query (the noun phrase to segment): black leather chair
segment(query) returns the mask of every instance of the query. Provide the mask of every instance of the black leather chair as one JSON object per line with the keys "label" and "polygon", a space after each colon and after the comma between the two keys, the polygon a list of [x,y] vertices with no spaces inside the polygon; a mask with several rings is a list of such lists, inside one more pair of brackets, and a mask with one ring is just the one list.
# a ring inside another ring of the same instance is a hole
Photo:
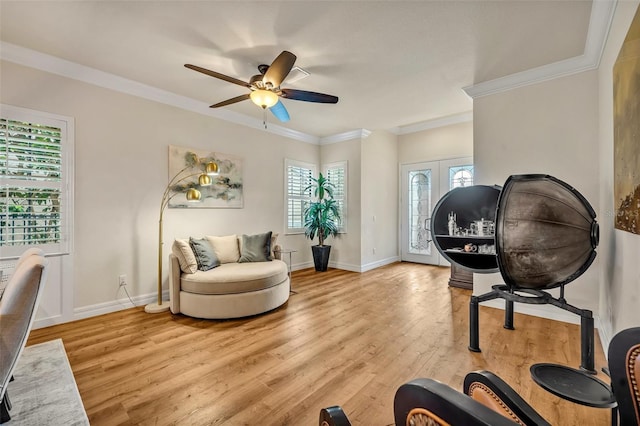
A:
{"label": "black leather chair", "polygon": [[[548,422],[543,418],[506,383],[495,374],[485,371],[471,372],[464,379],[464,394],[434,379],[419,378],[404,384],[397,390],[394,400],[394,419],[396,425],[429,425],[500,426],[515,425],[528,426],[532,425],[549,426]],[[351,426],[347,416],[338,405],[321,410],[319,425],[324,426]]]}
{"label": "black leather chair", "polygon": [[444,384],[432,379],[417,379],[403,385],[397,390],[394,401],[394,417],[396,425],[409,425],[407,424],[442,426],[446,425],[491,426],[511,426],[519,424],[466,395]]}
{"label": "black leather chair", "polygon": [[545,426],[550,424],[531,407],[518,393],[499,377],[491,372],[487,371],[479,371],[468,373],[465,378],[462,391],[476,401],[507,417],[521,425],[532,425]]}
{"label": "black leather chair", "polygon": [[611,384],[618,406],[619,424],[624,426],[631,425],[640,425],[640,327],[635,327],[624,330],[616,334],[611,341],[609,346],[608,355],[609,370],[611,377]]}
{"label": "black leather chair", "polygon": [[7,392],[7,388],[21,354],[25,346],[35,317],[47,274],[47,261],[38,251],[32,251],[20,258],[0,300],[0,322],[1,326],[0,343],[0,423],[7,422],[11,418],[9,412],[11,405]]}

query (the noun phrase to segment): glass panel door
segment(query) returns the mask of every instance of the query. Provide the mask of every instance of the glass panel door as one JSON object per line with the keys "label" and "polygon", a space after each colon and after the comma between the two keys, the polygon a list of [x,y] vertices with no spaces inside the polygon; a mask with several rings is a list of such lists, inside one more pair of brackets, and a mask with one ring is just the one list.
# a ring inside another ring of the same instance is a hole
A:
{"label": "glass panel door", "polygon": [[439,197],[439,166],[437,162],[402,165],[402,183],[401,210],[402,214],[401,227],[402,239],[401,260],[406,261],[433,264],[439,264],[439,255],[431,240],[431,212]]}

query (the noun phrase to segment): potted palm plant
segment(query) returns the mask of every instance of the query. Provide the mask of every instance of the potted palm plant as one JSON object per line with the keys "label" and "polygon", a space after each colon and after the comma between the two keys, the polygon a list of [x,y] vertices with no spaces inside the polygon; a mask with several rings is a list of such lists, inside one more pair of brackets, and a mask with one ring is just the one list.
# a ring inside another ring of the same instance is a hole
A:
{"label": "potted palm plant", "polygon": [[311,202],[305,209],[304,213],[305,221],[304,225],[305,229],[305,236],[312,240],[318,235],[319,244],[312,246],[312,250],[314,261],[316,271],[326,271],[328,263],[331,246],[323,244],[326,238],[332,236],[337,236],[339,228],[339,224],[340,214],[337,201],[333,197],[333,193],[334,185],[330,182],[320,173],[318,178],[312,178],[312,184],[308,186],[305,190],[313,189],[316,201]]}

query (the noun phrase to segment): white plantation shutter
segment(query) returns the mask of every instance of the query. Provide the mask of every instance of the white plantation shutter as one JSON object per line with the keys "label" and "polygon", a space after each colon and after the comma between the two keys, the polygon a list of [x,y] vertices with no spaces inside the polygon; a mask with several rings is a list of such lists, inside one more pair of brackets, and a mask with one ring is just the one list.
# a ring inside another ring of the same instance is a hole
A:
{"label": "white plantation shutter", "polygon": [[306,206],[313,198],[313,193],[311,189],[304,190],[311,184],[311,178],[316,176],[316,166],[312,164],[287,159],[285,162],[285,193],[286,195],[285,200],[286,204],[285,209],[287,215],[286,220],[286,227],[287,233],[299,233],[304,232],[304,210]]}
{"label": "white plantation shutter", "polygon": [[2,250],[2,257],[13,257],[24,251],[26,247],[37,246],[49,254],[69,253],[69,222],[71,199],[67,183],[68,148],[67,143],[70,120],[42,113],[33,112],[3,105],[0,116],[0,246]]}
{"label": "white plantation shutter", "polygon": [[342,162],[331,163],[324,166],[324,172],[326,179],[334,185],[333,194],[339,208],[340,213],[339,228],[339,232],[346,233],[347,215],[347,208],[346,204],[347,200],[347,161],[340,161]]}

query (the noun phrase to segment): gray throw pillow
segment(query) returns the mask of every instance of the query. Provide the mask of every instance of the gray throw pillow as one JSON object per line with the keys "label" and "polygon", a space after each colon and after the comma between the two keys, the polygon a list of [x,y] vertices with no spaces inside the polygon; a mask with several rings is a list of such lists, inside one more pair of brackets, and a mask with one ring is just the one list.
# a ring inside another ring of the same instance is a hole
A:
{"label": "gray throw pillow", "polygon": [[271,252],[271,238],[272,232],[270,231],[266,233],[248,236],[249,235],[242,235],[242,248],[239,263],[272,261],[270,254]]}
{"label": "gray throw pillow", "polygon": [[189,243],[194,253],[198,266],[198,270],[205,271],[212,269],[220,265],[220,263],[210,243],[206,238],[200,239],[196,239],[190,238]]}

